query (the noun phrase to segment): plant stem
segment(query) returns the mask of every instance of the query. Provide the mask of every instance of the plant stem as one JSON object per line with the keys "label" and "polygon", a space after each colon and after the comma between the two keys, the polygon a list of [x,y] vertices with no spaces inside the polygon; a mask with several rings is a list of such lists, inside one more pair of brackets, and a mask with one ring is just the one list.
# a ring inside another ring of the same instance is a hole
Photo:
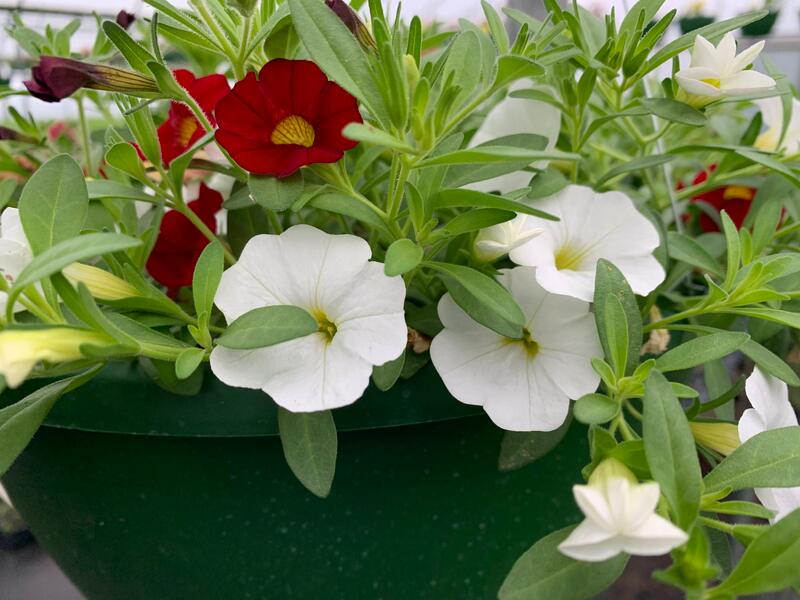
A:
{"label": "plant stem", "polygon": [[83,151],[86,171],[89,176],[93,176],[93,168],[91,154],[91,142],[89,129],[83,102],[83,94],[76,95],[76,101],[78,109]]}
{"label": "plant stem", "polygon": [[230,266],[237,262],[236,258],[226,246],[220,241],[216,235],[202,220],[194,211],[184,204],[176,204],[173,208],[183,214],[210,242],[219,241],[222,246],[226,261]]}
{"label": "plant stem", "polygon": [[227,36],[218,25],[214,16],[209,11],[205,4],[205,0],[190,0],[190,4],[196,9],[203,21],[213,34],[219,44],[234,67],[234,74],[238,80],[243,77],[236,71],[236,61],[237,53]]}

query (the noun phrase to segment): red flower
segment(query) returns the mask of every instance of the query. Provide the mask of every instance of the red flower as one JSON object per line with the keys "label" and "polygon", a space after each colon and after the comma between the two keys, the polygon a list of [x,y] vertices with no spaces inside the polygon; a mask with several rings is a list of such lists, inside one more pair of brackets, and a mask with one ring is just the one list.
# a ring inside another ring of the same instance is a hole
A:
{"label": "red flower", "polygon": [[257,76],[251,72],[243,80],[236,83],[230,93],[216,107],[217,139],[239,165],[250,172],[285,177],[294,173],[302,166],[318,163],[334,163],[341,159],[345,151],[352,149],[357,143],[342,137],[342,129],[351,122],[362,122],[356,99],[337,84],[329,81],[316,64],[310,61],[277,59],[266,64]]}
{"label": "red flower", "polygon": [[[158,129],[158,136],[164,165],[168,166],[173,160],[185,152],[205,134],[203,128],[188,106],[178,102],[172,102],[169,110],[167,119]],[[227,80],[224,75],[214,74],[208,76],[197,78],[188,70],[179,69],[174,71],[174,75],[179,84],[195,99],[212,124],[214,124],[213,113],[218,102],[230,92]]]}
{"label": "red flower", "polygon": [[[191,285],[195,266],[199,258],[209,241],[184,215],[177,211],[173,210],[166,213],[162,220],[158,238],[147,263],[147,270],[154,279],[168,288],[171,296],[176,295],[179,287]],[[223,201],[222,194],[201,183],[199,197],[187,205],[216,234],[216,220],[215,215],[221,208]]]}
{"label": "red flower", "polygon": [[[704,202],[710,205],[718,212],[725,210],[737,228],[741,228],[749,212],[757,190],[753,188],[742,186],[723,186],[698,194],[692,198],[692,203]],[[699,221],[701,229],[705,232],[719,232],[720,228],[713,218],[702,211]],[[692,185],[699,185],[705,183],[708,179],[710,174],[716,170],[717,165],[713,164],[706,170],[701,171],[693,180]],[[679,189],[683,189],[684,185],[679,185]]]}

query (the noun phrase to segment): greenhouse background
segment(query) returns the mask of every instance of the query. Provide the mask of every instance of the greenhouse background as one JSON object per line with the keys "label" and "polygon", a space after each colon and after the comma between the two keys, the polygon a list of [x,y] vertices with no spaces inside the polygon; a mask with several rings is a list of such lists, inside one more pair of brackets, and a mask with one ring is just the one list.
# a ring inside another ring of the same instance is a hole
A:
{"label": "greenhouse background", "polygon": [[[95,15],[111,19],[121,10],[125,10],[144,20],[154,11],[141,0],[122,0],[112,3],[95,0],[0,0],[0,26],[3,30],[0,40],[0,84],[8,82],[13,89],[23,89],[22,83],[30,74],[30,61],[18,44],[4,32],[12,23],[17,13],[29,27],[44,28],[47,24],[59,29],[76,18],[80,20],[81,27],[73,39],[72,51],[79,53],[92,46],[96,29]],[[701,13],[719,19],[728,18],[750,10],[765,7],[780,11],[776,24],[768,37],[765,56],[796,85],[800,85],[800,0],[789,0],[765,3],[752,0],[710,0],[703,2],[684,0],[667,0],[661,14],[676,8],[680,14]],[[0,598],[47,598],[51,600],[78,600],[80,595],[49,560],[34,549],[27,548],[23,554],[6,551],[0,543]],[[406,0],[403,4],[403,13],[423,15],[432,21],[452,23],[463,17],[477,22],[484,18],[478,0]],[[74,103],[45,104],[29,96],[18,96],[0,100],[0,124],[4,123],[9,105],[23,112],[29,112],[39,119],[56,121],[74,116]],[[629,0],[583,0],[579,3],[600,17],[615,9],[618,20],[624,16]],[[545,12],[541,0],[511,0],[507,2],[492,0],[497,7],[510,6],[540,16]],[[740,45],[747,46],[762,38],[741,36]],[[676,20],[668,37],[674,38],[681,34]],[[173,0],[177,6],[188,6],[187,0]],[[635,590],[639,581],[625,582]],[[397,2],[392,0],[386,5],[396,8]],[[613,590],[607,597],[615,598]],[[0,527],[3,515],[0,508]]]}

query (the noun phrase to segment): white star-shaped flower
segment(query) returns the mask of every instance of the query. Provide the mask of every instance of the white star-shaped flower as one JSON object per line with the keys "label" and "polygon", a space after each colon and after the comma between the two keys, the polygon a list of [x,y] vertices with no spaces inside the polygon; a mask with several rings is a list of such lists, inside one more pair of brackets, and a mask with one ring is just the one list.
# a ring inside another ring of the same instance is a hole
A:
{"label": "white star-shaped flower", "polygon": [[781,135],[783,131],[784,113],[782,100],[778,96],[755,101],[762,113],[763,119],[767,127],[766,131],[762,133],[756,141],[755,146],[759,149],[771,152],[780,152],[789,155],[797,154],[800,150],[800,100],[792,97],[790,119],[785,133],[781,141]]}
{"label": "white star-shaped flower", "polygon": [[[758,434],[768,430],[798,426],[798,419],[788,397],[788,388],[786,384],[756,367],[746,382],[746,394],[752,407],[744,412],[739,422],[739,435],[743,443]],[[755,490],[756,495],[764,506],[775,513],[774,521],[779,520],[800,507],[800,487],[793,488],[760,488]]]}
{"label": "white star-shaped flower", "polygon": [[542,229],[533,226],[522,214],[510,221],[482,229],[476,237],[474,246],[476,258],[483,262],[492,262],[508,254],[513,250],[523,245],[543,233]]}
{"label": "white star-shaped flower", "polygon": [[261,389],[283,407],[294,412],[314,412],[348,405],[360,398],[368,385],[373,366],[383,364],[400,356],[407,343],[407,328],[404,317],[405,286],[402,278],[385,276],[382,264],[370,261],[371,251],[366,240],[350,235],[331,235],[307,225],[297,225],[278,235],[257,235],[249,241],[238,262],[224,273],[215,301],[229,323],[253,309],[277,305],[293,305],[307,310],[321,325],[318,333],[272,346],[253,350],[239,350],[217,347],[211,354],[211,369],[221,381],[234,387]]}
{"label": "white star-shaped flower", "polygon": [[588,562],[601,562],[622,553],[644,556],[656,556],[664,554],[685,543],[689,539],[685,532],[655,512],[660,496],[660,486],[655,482],[639,484],[631,472],[621,463],[614,459],[607,459],[597,467],[591,476],[588,485],[577,485],[572,488],[576,502],[585,516],[585,520],[559,545],[559,551],[570,558]]}
{"label": "white star-shaped flower", "polygon": [[557,222],[530,216],[526,217],[528,225],[543,228],[543,234],[510,252],[510,259],[517,264],[536,267],[536,279],[543,288],[554,294],[562,294],[591,302],[593,298],[597,263],[601,258],[610,261],[623,273],[635,293],[645,295],[652,291],[664,280],[665,272],[652,253],[660,244],[659,235],[654,225],[638,211],[630,198],[621,192],[597,193],[587,187],[571,185],[555,195],[536,203],[536,208],[560,218]]}
{"label": "white star-shaped flower", "polygon": [[[6,287],[10,288],[15,280],[26,266],[31,262],[33,255],[21,224],[18,208],[9,207],[4,210],[0,216],[0,275],[6,280]],[[6,308],[7,296],[6,292],[0,292],[0,310],[4,313]],[[20,303],[15,303],[14,312],[18,312],[25,309]]]}
{"label": "white star-shaped flower", "polygon": [[571,298],[549,294],[537,284],[533,268],[516,268],[501,272],[499,280],[511,293],[522,309],[526,320],[523,339],[516,340],[505,337],[481,325],[469,317],[447,293],[441,300],[437,309],[444,328],[434,339],[431,346],[431,357],[434,365],[449,391],[456,399],[466,404],[482,406],[493,421],[503,429],[517,431],[551,431],[562,425],[567,416],[571,399],[576,399],[597,389],[599,377],[591,367],[591,358],[603,355],[588,303]]}
{"label": "white star-shaped flower", "polygon": [[694,47],[692,51],[690,67],[680,70],[676,75],[677,82],[684,91],[692,95],[714,99],[730,96],[744,95],[773,88],[776,84],[775,80],[767,75],[748,68],[757,58],[765,46],[763,39],[737,55],[737,47],[733,32],[728,32],[716,47],[700,35],[696,36]]}

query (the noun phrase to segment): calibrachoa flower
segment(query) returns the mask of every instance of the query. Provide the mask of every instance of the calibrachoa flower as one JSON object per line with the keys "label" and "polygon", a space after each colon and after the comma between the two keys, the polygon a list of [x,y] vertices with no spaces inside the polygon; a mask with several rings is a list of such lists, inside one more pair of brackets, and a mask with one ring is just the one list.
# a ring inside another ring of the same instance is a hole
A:
{"label": "calibrachoa flower", "polygon": [[[185,104],[172,101],[166,121],[157,129],[163,164],[167,166],[176,158],[185,152],[205,134],[203,127],[191,111]],[[184,69],[178,69],[173,72],[177,82],[194,98],[209,120],[214,126],[214,111],[219,101],[229,93],[230,89],[226,78],[219,74],[214,74],[203,77],[197,77],[189,71]]]}
{"label": "calibrachoa flower", "polygon": [[[172,210],[164,214],[156,243],[146,265],[148,271],[154,279],[169,289],[171,295],[175,295],[180,287],[191,285],[195,266],[200,255],[210,241],[180,212]],[[223,201],[222,194],[201,183],[198,198],[187,205],[190,210],[194,211],[211,231],[217,232],[216,214],[221,208]]]}
{"label": "calibrachoa flower", "polygon": [[38,99],[48,102],[57,102],[70,96],[80,88],[85,88],[126,93],[157,93],[158,89],[155,80],[134,72],[103,65],[87,63],[71,59],[51,56],[42,56],[37,65],[32,68],[32,79],[24,82],[29,92]]}
{"label": "calibrachoa flower", "polygon": [[218,124],[217,140],[243,169],[255,173],[286,177],[305,165],[338,162],[346,152],[358,144],[343,137],[341,132],[347,124],[362,121],[355,98],[334,82],[329,81],[317,65],[310,61],[277,59],[266,64],[257,75],[251,72],[241,81],[237,82],[229,94],[219,102],[215,112]]}
{"label": "calibrachoa flower", "polygon": [[249,311],[263,306],[292,305],[306,309],[320,323],[318,333],[269,347],[241,351],[217,346],[211,354],[211,368],[219,379],[230,386],[260,389],[272,397],[277,404],[293,412],[313,412],[349,405],[361,397],[369,382],[373,367],[397,358],[406,349],[407,329],[404,317],[405,286],[401,277],[386,277],[382,264],[370,261],[371,250],[366,240],[350,235],[332,235],[306,225],[297,225],[278,235],[260,235],[251,239],[244,249],[238,263],[224,273],[215,301],[229,323]]}
{"label": "calibrachoa flower", "polygon": [[[557,108],[545,102],[508,96],[492,108],[472,139],[471,146],[477,146],[495,139],[516,134],[537,134],[549,140],[545,149],[552,150],[557,142],[561,125],[561,113]],[[471,184],[466,187],[480,191],[508,193],[528,186],[534,174],[524,170],[511,173],[487,180]],[[531,87],[529,83],[517,82],[510,91],[525,89]],[[547,164],[543,162],[534,166],[542,168]]]}
{"label": "calibrachoa flower", "polygon": [[[788,388],[786,384],[756,367],[746,382],[746,395],[752,407],[743,413],[738,426],[740,438],[743,443],[758,434],[768,430],[798,426],[797,416],[788,398]],[[800,507],[800,487],[792,488],[755,488],[756,495],[764,506],[775,513],[774,521],[780,520]]]}
{"label": "calibrachoa flower", "polygon": [[753,45],[737,55],[737,47],[733,32],[728,32],[717,47],[700,35],[696,36],[690,66],[679,71],[675,77],[682,90],[695,98],[694,104],[703,104],[723,97],[744,95],[773,88],[776,84],[775,80],[769,76],[748,68],[760,54],[765,44],[763,40]]}
{"label": "calibrachoa flower", "polygon": [[[7,207],[0,216],[0,273],[5,280],[5,286],[10,287],[25,267],[31,262],[33,255],[21,223],[18,209],[11,207]],[[5,314],[7,299],[7,292],[0,291],[0,314]],[[25,309],[19,302],[14,307],[14,313]]]}
{"label": "calibrachoa flower", "polygon": [[596,390],[600,379],[591,366],[590,359],[603,354],[588,303],[572,298],[550,294],[538,285],[532,267],[501,271],[499,280],[511,293],[523,310],[526,320],[523,339],[516,340],[505,337],[475,322],[446,294],[439,303],[438,310],[444,329],[434,338],[431,348],[432,361],[451,394],[462,403],[482,406],[497,425],[507,430],[520,431],[551,431],[562,425],[568,414],[570,401]]}
{"label": "calibrachoa flower", "polygon": [[766,131],[760,135],[756,141],[755,146],[759,149],[771,152],[780,152],[789,155],[797,154],[800,150],[800,100],[792,97],[791,106],[791,114],[788,126],[782,140],[783,125],[784,117],[782,100],[778,96],[755,101],[762,113],[763,119],[767,127]]}
{"label": "calibrachoa flower", "polygon": [[587,485],[577,485],[572,488],[576,502],[585,516],[585,520],[558,546],[560,552],[573,559],[588,562],[600,562],[611,558],[623,552],[634,555],[647,556],[659,556],[689,541],[685,532],[655,512],[660,496],[660,485],[655,482],[639,483],[627,467],[615,459],[605,459],[593,472]]}
{"label": "calibrachoa flower", "polygon": [[[732,185],[719,187],[699,194],[692,198],[693,203],[703,202],[708,204],[718,213],[724,209],[736,226],[741,228],[752,206],[752,202],[755,197],[757,190],[749,187]],[[719,232],[720,228],[717,221],[703,211],[699,219],[700,228],[705,232]],[[717,165],[713,163],[709,168],[698,173],[692,181],[692,186],[703,184],[716,169]],[[684,189],[682,183],[677,189]]]}
{"label": "calibrachoa flower", "polygon": [[482,229],[476,237],[475,244],[475,257],[482,262],[492,262],[508,254],[513,250],[521,246],[541,234],[544,230],[532,226],[523,214],[510,221]]}
{"label": "calibrachoa flower", "polygon": [[660,245],[659,235],[654,225],[638,211],[630,198],[621,192],[597,193],[587,187],[571,185],[552,197],[537,202],[537,208],[560,218],[558,222],[527,216],[528,222],[543,229],[543,234],[511,252],[510,257],[516,264],[536,267],[536,279],[543,288],[554,294],[562,294],[588,301],[593,299],[596,268],[599,259],[606,259],[619,268],[637,294],[646,295],[657,287],[665,277],[664,269],[651,253]]}
{"label": "calibrachoa flower", "polygon": [[39,362],[44,361],[55,364],[75,361],[84,357],[80,349],[82,345],[105,346],[113,346],[113,341],[105,335],[92,331],[64,326],[45,329],[8,329],[0,332],[0,374],[4,376],[8,387],[15,388],[22,384],[31,371]]}

